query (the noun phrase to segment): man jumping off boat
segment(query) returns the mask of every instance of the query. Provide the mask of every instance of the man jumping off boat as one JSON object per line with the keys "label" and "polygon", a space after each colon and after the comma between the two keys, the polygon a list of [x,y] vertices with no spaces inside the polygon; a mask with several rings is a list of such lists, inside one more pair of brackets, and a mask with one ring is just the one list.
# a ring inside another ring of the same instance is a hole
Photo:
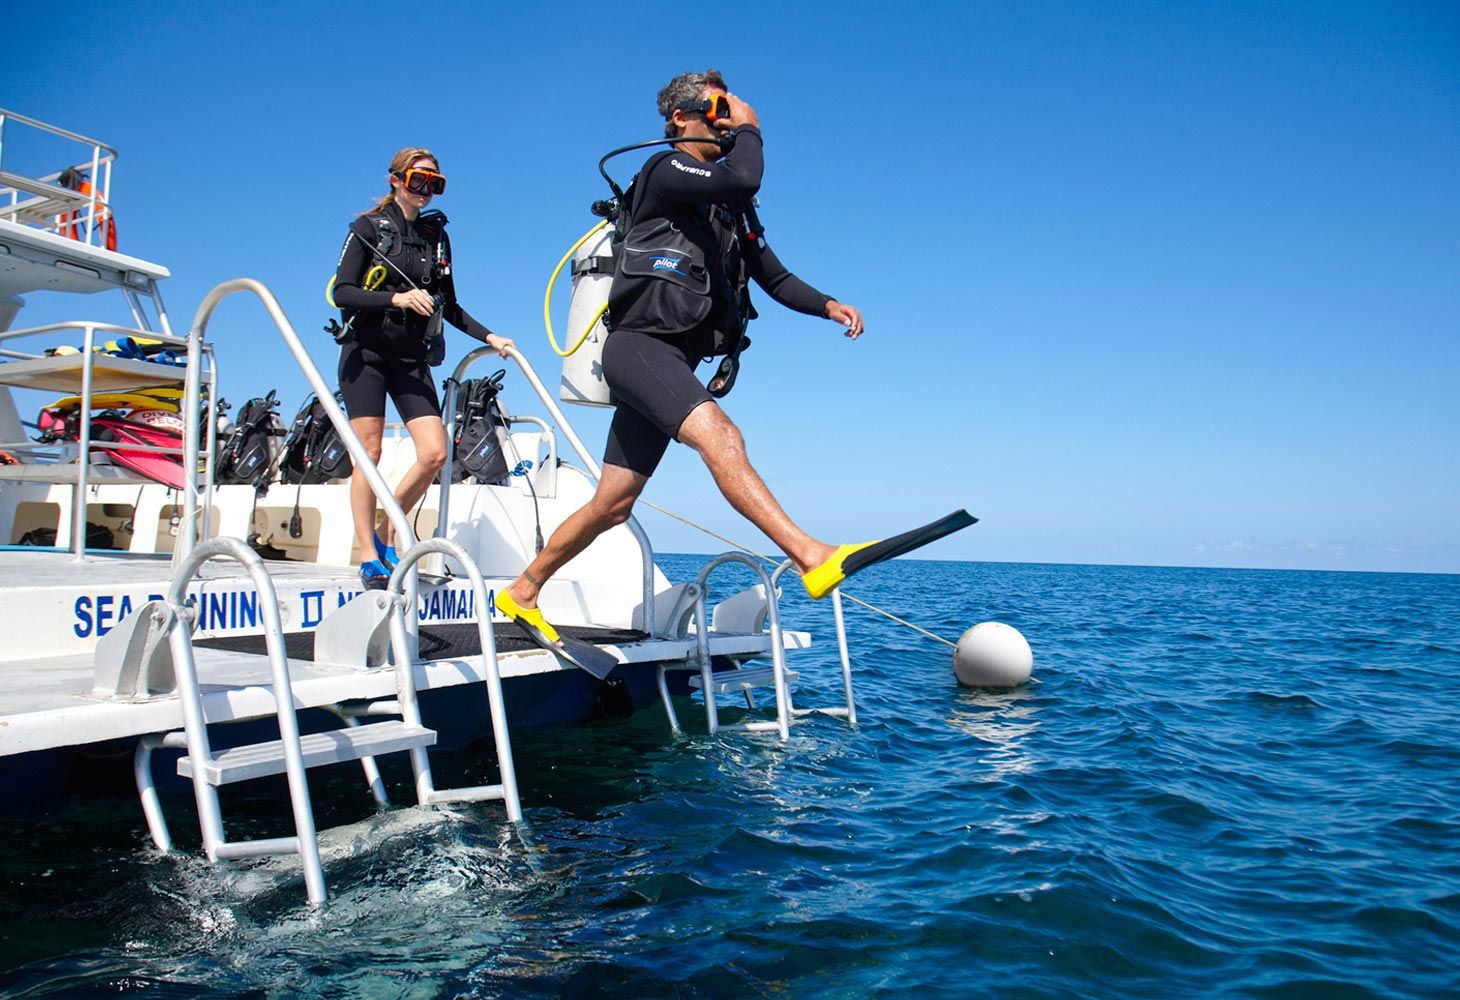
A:
{"label": "man jumping off boat", "polygon": [[[788,271],[764,241],[752,202],[764,174],[763,141],[754,109],[732,94],[717,70],[676,75],[657,95],[667,137],[684,140],[647,161],[630,189],[619,219],[619,260],[609,301],[602,370],[615,406],[597,491],[585,506],[567,518],[519,577],[496,595],[496,606],[535,640],[578,664],[579,643],[565,642],[536,606],[545,582],[602,533],[625,522],[673,438],[699,453],[726,499],[793,560],[812,599],[824,598],[854,571],[904,553],[973,522],[964,512],[893,539],[836,547],[812,537],[790,519],[749,462],[742,435],[715,400],[734,383],[746,319],[753,315],[745,285],[749,277],[782,306],[838,322],[852,341],[865,331],[860,310],[817,291]],[[707,388],[693,373],[701,358],[726,355]]]}

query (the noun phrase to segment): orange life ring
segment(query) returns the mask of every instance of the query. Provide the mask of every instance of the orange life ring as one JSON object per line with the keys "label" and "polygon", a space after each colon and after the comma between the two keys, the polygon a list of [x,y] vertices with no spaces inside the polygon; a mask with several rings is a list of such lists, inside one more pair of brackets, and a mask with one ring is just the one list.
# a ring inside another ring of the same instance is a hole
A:
{"label": "orange life ring", "polygon": [[[108,206],[98,197],[96,201],[96,226],[105,226],[105,248],[110,251],[115,251],[117,247],[116,225],[115,220]],[[61,233],[74,240],[81,241],[85,239],[85,213],[80,210],[69,213],[63,213],[61,221]],[[81,180],[76,190],[82,195],[91,195],[93,190],[90,181]]]}

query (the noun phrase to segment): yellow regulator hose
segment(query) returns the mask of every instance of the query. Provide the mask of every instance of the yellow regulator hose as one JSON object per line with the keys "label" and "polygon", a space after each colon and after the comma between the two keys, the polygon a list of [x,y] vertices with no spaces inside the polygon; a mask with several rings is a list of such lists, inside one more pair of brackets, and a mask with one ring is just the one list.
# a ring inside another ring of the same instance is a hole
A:
{"label": "yellow regulator hose", "polygon": [[[364,285],[365,290],[376,290],[383,284],[386,276],[386,271],[384,265],[377,265],[368,270]],[[331,308],[339,308],[333,297],[333,290],[338,274],[331,276],[326,289],[326,300]]]}
{"label": "yellow regulator hose", "polygon": [[568,357],[577,351],[587,339],[589,334],[607,310],[607,303],[597,311],[579,337],[566,351],[558,345],[551,318],[551,294],[561,271],[578,249],[610,223],[605,219],[591,228],[568,249],[554,269],[547,285],[544,300],[544,320],[550,345],[556,354],[562,357]]}

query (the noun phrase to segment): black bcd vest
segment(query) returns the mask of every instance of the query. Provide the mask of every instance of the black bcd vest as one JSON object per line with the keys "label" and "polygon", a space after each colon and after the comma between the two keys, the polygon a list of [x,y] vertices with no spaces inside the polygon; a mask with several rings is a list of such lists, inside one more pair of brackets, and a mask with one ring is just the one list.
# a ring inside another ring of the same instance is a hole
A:
{"label": "black bcd vest", "polygon": [[[609,328],[671,336],[694,329],[709,319],[714,319],[713,338],[703,349],[710,355],[726,354],[743,330],[743,320],[755,315],[748,298],[748,275],[739,249],[740,215],[721,205],[692,205],[671,213],[640,218],[635,210],[640,186],[671,152],[650,157],[628,188],[620,205],[613,248],[615,263],[607,316]],[[721,269],[718,282],[711,269]]]}

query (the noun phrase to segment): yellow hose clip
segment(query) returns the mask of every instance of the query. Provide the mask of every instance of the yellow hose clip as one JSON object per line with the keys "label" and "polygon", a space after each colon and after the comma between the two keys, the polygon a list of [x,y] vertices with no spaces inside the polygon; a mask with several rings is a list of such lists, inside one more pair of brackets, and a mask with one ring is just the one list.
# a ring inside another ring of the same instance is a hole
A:
{"label": "yellow hose clip", "polygon": [[547,285],[544,300],[544,320],[550,345],[556,354],[562,357],[568,357],[577,351],[587,339],[593,328],[601,319],[607,309],[607,303],[597,311],[585,329],[571,347],[565,350],[558,345],[553,327],[551,315],[551,294],[561,271],[577,250],[593,236],[610,223],[605,219],[591,228],[568,249],[554,269]]}

